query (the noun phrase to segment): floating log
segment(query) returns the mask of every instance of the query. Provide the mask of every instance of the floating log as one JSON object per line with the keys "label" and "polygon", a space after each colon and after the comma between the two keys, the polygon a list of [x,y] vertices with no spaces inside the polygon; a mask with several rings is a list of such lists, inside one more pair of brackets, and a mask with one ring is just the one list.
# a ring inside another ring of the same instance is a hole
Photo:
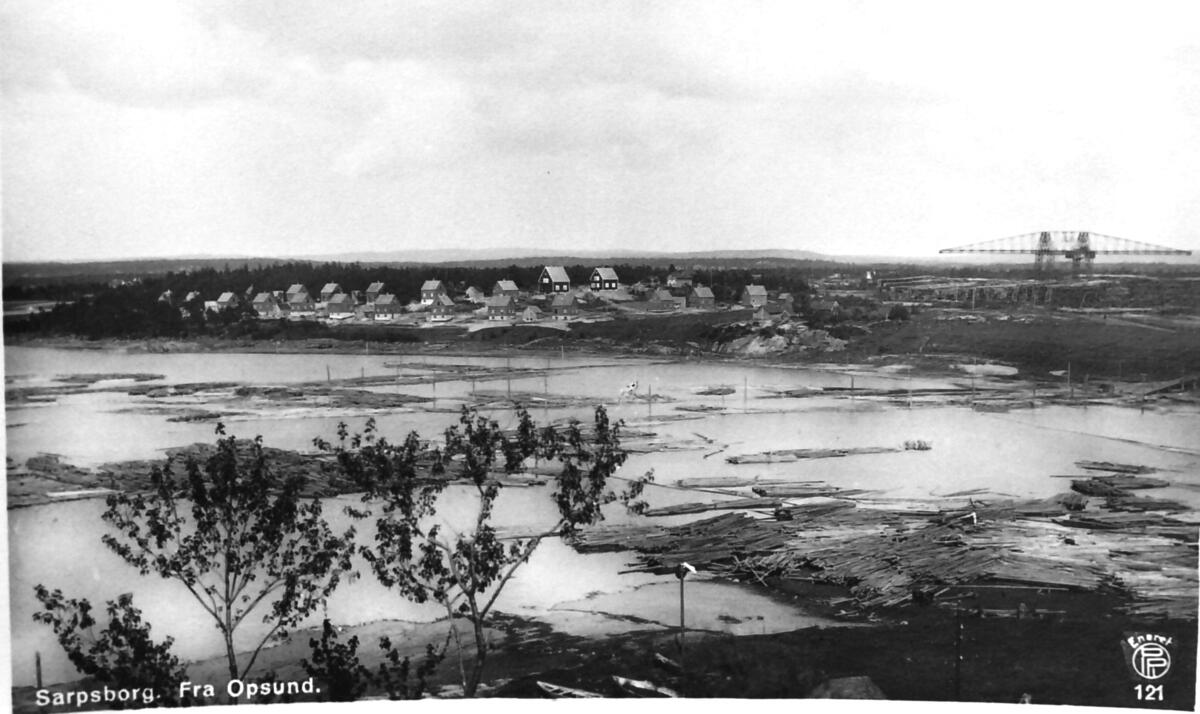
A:
{"label": "floating log", "polygon": [[552,698],[602,698],[602,695],[588,691],[545,682],[538,680],[536,683],[538,687]]}
{"label": "floating log", "polygon": [[1077,467],[1089,470],[1096,470],[1125,473],[1130,474],[1143,474],[1157,472],[1155,468],[1142,465],[1129,464],[1125,464],[1103,461],[1080,460],[1074,463]]}
{"label": "floating log", "polygon": [[820,483],[818,482],[797,482],[784,479],[762,479],[758,477],[719,476],[715,477],[701,477],[680,479],[675,484],[682,488],[700,488],[743,487],[759,485],[773,485],[789,483]]}
{"label": "floating log", "polygon": [[1127,496],[1111,497],[1106,500],[1105,508],[1112,511],[1133,512],[1160,511],[1180,512],[1188,510],[1187,506],[1177,501],[1166,499],[1158,499],[1125,495]]}
{"label": "floating log", "polygon": [[805,503],[780,507],[775,510],[774,515],[775,519],[780,521],[797,520],[805,518],[812,518],[827,515],[839,511],[856,508],[857,504],[853,501],[837,499],[812,503]]}
{"label": "floating log", "polygon": [[782,501],[778,499],[766,498],[743,498],[734,500],[700,503],[688,503],[672,505],[646,510],[643,515],[650,517],[681,515],[701,513],[713,510],[738,510],[755,508],[768,509],[774,509],[782,505]]}
{"label": "floating log", "polygon": [[759,496],[767,498],[806,498],[832,496],[843,493],[840,489],[826,485],[818,486],[792,485],[770,485],[766,486],[754,486],[751,490]]}
{"label": "floating log", "polygon": [[1096,481],[1100,481],[1116,488],[1126,490],[1149,489],[1169,486],[1170,482],[1162,479],[1137,476],[1123,475],[1114,475],[1112,476],[1096,476],[1091,478]]}
{"label": "floating log", "polygon": [[1127,495],[1125,491],[1101,480],[1092,478],[1094,479],[1080,480],[1072,481],[1071,486],[1072,490],[1088,496],[1107,497],[1117,497]]}
{"label": "floating log", "polygon": [[613,675],[613,679],[619,688],[629,694],[639,697],[659,697],[678,698],[679,694],[673,690],[656,685],[648,681],[632,679],[619,676]]}
{"label": "floating log", "polygon": [[776,450],[740,455],[732,455],[725,458],[727,462],[733,464],[755,464],[789,462],[805,459],[834,458],[856,455],[887,453],[899,452],[901,449],[890,447],[853,447],[842,449],[798,449]]}

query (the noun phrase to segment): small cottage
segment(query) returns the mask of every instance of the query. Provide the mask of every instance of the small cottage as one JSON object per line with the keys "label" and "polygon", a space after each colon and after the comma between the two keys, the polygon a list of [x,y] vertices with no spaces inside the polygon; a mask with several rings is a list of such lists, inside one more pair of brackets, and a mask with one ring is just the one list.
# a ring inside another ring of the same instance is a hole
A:
{"label": "small cottage", "polygon": [[354,316],[356,304],[351,294],[339,293],[332,294],[326,303],[327,314],[330,318],[337,319],[345,319]]}
{"label": "small cottage", "polygon": [[320,301],[328,303],[334,295],[342,293],[342,290],[339,284],[335,283],[327,283],[322,287],[320,294]]}
{"label": "small cottage", "polygon": [[397,299],[395,295],[387,293],[382,293],[376,297],[374,304],[374,319],[377,321],[391,321],[396,315],[404,312],[404,308]]}
{"label": "small cottage", "polygon": [[223,292],[216,301],[216,308],[219,310],[223,310],[237,308],[241,302],[238,296],[232,292]]}
{"label": "small cottage", "polygon": [[746,307],[757,308],[764,306],[768,300],[767,290],[764,286],[751,284],[744,287],[742,298],[742,302]]}
{"label": "small cottage", "polygon": [[549,294],[565,293],[570,291],[570,281],[566,270],[561,266],[545,266],[539,277],[538,284],[538,288],[539,292]]}
{"label": "small cottage", "polygon": [[694,285],[690,290],[687,296],[687,306],[691,308],[708,310],[715,309],[715,297],[711,288],[701,285]]}
{"label": "small cottage", "polygon": [[385,287],[384,283],[380,282],[371,282],[365,292],[365,301],[368,303],[374,303],[379,296],[384,293]]}
{"label": "small cottage", "polygon": [[504,295],[494,295],[487,300],[487,320],[494,321],[509,320],[513,319],[516,313],[516,308],[514,300],[510,296]]}
{"label": "small cottage", "polygon": [[612,291],[617,289],[619,285],[618,277],[614,269],[610,267],[598,267],[593,270],[590,279],[590,287],[595,292],[608,291]]}
{"label": "small cottage", "polygon": [[658,289],[652,295],[651,300],[661,304],[663,309],[668,309],[679,310],[686,306],[686,297],[673,295],[669,290],[663,289]]}
{"label": "small cottage", "polygon": [[438,296],[431,308],[428,319],[432,322],[445,322],[451,320],[455,311],[455,302],[448,296],[443,294]]}
{"label": "small cottage", "polygon": [[689,287],[693,284],[693,274],[690,272],[678,272],[669,274],[666,283],[668,288],[677,289]]}
{"label": "small cottage", "polygon": [[523,322],[529,323],[539,321],[543,316],[543,311],[536,306],[531,305],[525,308],[521,313],[521,318]]}
{"label": "small cottage", "polygon": [[280,316],[281,311],[279,302],[275,295],[270,292],[259,292],[253,299],[251,304],[253,309],[258,316],[264,318],[272,318]]}
{"label": "small cottage", "polygon": [[552,318],[556,320],[568,320],[579,315],[579,310],[574,296],[568,293],[555,294],[550,303],[549,307]]}
{"label": "small cottage", "polygon": [[492,288],[492,296],[503,295],[507,295],[515,299],[519,296],[519,289],[515,282],[511,280],[498,280]]}
{"label": "small cottage", "polygon": [[474,304],[484,304],[486,301],[486,294],[480,289],[471,285],[465,292],[465,296],[466,300]]}
{"label": "small cottage", "polygon": [[422,305],[432,305],[437,301],[439,296],[446,295],[447,291],[442,281],[434,279],[424,281],[421,287],[421,296],[420,301]]}
{"label": "small cottage", "polygon": [[289,288],[286,303],[289,313],[294,316],[305,316],[314,314],[316,309],[315,301],[313,301],[307,290],[301,286],[292,286],[299,287],[299,291],[293,293]]}

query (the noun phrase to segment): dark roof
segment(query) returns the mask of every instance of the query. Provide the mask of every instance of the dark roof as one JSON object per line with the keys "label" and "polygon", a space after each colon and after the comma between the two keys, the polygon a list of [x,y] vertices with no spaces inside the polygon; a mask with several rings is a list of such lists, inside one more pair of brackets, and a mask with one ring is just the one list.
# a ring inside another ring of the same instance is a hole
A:
{"label": "dark roof", "polygon": [[704,286],[694,286],[692,290],[693,297],[701,298],[715,298],[715,297],[710,287]]}
{"label": "dark roof", "polygon": [[331,297],[328,302],[329,305],[338,305],[345,304],[354,305],[353,297],[351,295],[344,293],[339,293],[332,296]]}
{"label": "dark roof", "polygon": [[454,301],[448,296],[444,294],[438,296],[438,302],[441,306],[452,307],[455,305]]}
{"label": "dark roof", "polygon": [[494,307],[508,307],[513,305],[513,300],[511,296],[507,295],[497,295],[488,298],[486,304],[489,308]]}
{"label": "dark roof", "polygon": [[374,304],[377,306],[384,305],[394,305],[399,304],[394,294],[383,293],[377,297]]}

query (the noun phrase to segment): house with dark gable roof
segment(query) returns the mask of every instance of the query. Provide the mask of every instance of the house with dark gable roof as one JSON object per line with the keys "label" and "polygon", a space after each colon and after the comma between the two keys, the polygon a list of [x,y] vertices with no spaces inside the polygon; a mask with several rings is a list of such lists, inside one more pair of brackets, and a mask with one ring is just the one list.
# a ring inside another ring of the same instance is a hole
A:
{"label": "house with dark gable roof", "polygon": [[565,293],[570,291],[570,279],[565,269],[561,266],[545,266],[538,279],[538,291],[547,294]]}
{"label": "house with dark gable roof", "polygon": [[368,303],[374,303],[378,296],[384,293],[385,287],[383,282],[371,282],[365,292],[365,301]]}
{"label": "house with dark gable roof", "polygon": [[224,292],[219,297],[216,302],[217,309],[222,310],[230,309],[238,307],[241,302],[236,293],[230,292]]}
{"label": "house with dark gable roof", "polygon": [[590,287],[594,292],[609,291],[616,290],[619,286],[619,282],[617,274],[613,268],[609,267],[597,267],[592,272],[590,279]]}

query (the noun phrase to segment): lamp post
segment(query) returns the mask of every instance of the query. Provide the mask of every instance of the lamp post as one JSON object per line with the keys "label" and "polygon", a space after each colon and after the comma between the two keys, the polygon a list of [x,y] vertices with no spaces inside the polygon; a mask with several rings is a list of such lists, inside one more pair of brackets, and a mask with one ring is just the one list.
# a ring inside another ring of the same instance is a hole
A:
{"label": "lamp post", "polygon": [[695,568],[685,561],[676,566],[675,575],[679,580],[680,584],[680,607],[679,642],[680,662],[681,668],[684,664],[685,611],[684,590],[684,583],[686,576],[690,573],[694,574],[697,572]]}

